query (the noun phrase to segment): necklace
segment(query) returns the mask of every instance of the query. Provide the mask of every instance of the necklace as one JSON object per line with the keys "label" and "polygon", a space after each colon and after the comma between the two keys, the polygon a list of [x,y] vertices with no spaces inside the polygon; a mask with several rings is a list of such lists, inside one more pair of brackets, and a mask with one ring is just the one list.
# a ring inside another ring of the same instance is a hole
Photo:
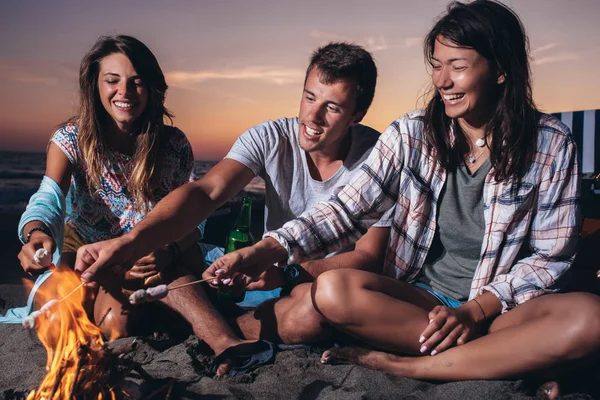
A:
{"label": "necklace", "polygon": [[486,141],[482,138],[480,138],[476,140],[475,145],[481,149],[480,153],[476,156],[470,153],[468,153],[468,159],[469,163],[474,164],[481,156],[484,152],[485,150],[484,146],[486,145]]}
{"label": "necklace", "polygon": [[468,157],[468,161],[472,164],[474,164],[481,156],[484,152],[486,150],[482,148],[480,152],[477,156],[475,156],[469,153]]}

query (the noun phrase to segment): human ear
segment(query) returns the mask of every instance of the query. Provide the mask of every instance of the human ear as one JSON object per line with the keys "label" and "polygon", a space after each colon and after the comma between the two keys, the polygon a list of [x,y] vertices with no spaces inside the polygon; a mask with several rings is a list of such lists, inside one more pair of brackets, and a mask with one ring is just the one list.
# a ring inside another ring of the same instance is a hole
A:
{"label": "human ear", "polygon": [[497,79],[497,83],[499,84],[503,84],[505,82],[506,76],[506,75],[502,73],[503,74],[499,74]]}

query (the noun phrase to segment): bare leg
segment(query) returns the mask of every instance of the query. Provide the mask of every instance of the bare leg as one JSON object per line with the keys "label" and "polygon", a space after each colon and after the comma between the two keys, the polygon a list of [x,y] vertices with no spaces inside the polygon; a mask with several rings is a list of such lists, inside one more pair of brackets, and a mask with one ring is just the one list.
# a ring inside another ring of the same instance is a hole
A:
{"label": "bare leg", "polygon": [[337,328],[378,348],[406,353],[419,354],[419,336],[428,324],[428,312],[439,303],[431,294],[411,284],[364,271],[339,269],[321,274],[313,285],[313,296],[315,308],[332,324]]}
{"label": "bare leg", "polygon": [[[192,327],[194,334],[200,339],[206,342],[216,354],[219,354],[227,348],[244,342],[236,336],[232,329],[211,303],[203,289],[200,285],[191,285],[186,287],[175,290],[169,292],[168,296],[161,301],[182,316]],[[196,279],[194,275],[186,275],[173,280],[172,285],[178,285],[190,282]]]}
{"label": "bare leg", "polygon": [[331,328],[327,321],[314,309],[311,297],[311,283],[305,283],[294,288],[290,295],[277,300],[264,303],[254,311],[243,315],[237,318],[236,322],[246,339],[265,339],[275,342],[289,344],[308,343],[326,339],[331,336]]}
{"label": "bare leg", "polygon": [[[490,327],[490,333],[464,345],[452,348],[432,357],[403,357],[360,349],[333,349],[325,353],[323,360],[330,361],[343,360],[358,363],[368,367],[411,378],[443,380],[488,379],[509,378],[540,370],[548,370],[560,364],[575,360],[594,353],[600,349],[600,298],[594,295],[578,293],[547,295],[533,299],[498,317]],[[380,348],[406,352],[411,346],[405,344],[404,334],[418,347],[417,336],[425,326],[418,314],[400,313],[413,310],[404,306],[404,301],[393,300],[381,293],[372,294],[373,290],[386,291],[386,278],[378,278],[375,283],[367,277],[353,276],[352,280],[334,275],[324,286],[330,290],[331,299],[337,298],[336,305],[345,304],[345,308],[332,318],[336,326]],[[373,325],[372,318],[378,318],[381,309],[391,315],[384,315],[382,321]],[[332,314],[331,305],[325,301],[325,316]],[[321,310],[318,290],[314,300]],[[412,330],[406,327],[414,323],[418,327]],[[352,296],[346,298],[348,290],[353,290]]]}

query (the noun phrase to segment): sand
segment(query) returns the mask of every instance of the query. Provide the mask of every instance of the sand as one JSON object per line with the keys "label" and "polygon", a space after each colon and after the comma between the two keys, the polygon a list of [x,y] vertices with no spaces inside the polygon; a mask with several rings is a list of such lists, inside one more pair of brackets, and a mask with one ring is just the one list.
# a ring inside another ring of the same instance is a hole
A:
{"label": "sand", "polygon": [[[215,378],[206,373],[212,357],[198,338],[192,336],[183,340],[147,337],[127,338],[110,343],[112,349],[126,349],[120,359],[130,367],[123,374],[121,384],[132,397],[138,399],[165,399],[169,390],[171,399],[336,399],[344,400],[367,399],[536,399],[537,382],[524,380],[506,381],[472,381],[445,383],[428,382],[398,377],[350,365],[323,365],[318,362],[322,347],[281,351],[277,353],[274,363],[260,368],[248,374],[236,377]],[[35,334],[17,325],[0,325],[0,399],[24,399],[26,394],[40,383],[45,374],[46,353]],[[0,250],[0,254],[5,261],[0,278],[0,313],[11,307],[25,304],[26,294],[20,279],[26,276],[21,270],[16,259],[20,246],[15,233],[17,216],[1,216],[0,240],[5,244]],[[561,383],[563,398],[570,399],[600,398],[596,383],[600,381],[600,367],[575,372]]]}

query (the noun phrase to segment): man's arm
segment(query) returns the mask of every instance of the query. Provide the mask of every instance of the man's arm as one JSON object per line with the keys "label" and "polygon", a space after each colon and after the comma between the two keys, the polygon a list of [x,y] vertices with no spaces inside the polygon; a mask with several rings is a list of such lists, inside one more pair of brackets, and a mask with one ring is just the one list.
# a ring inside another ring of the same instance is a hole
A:
{"label": "man's arm", "polygon": [[332,257],[316,260],[307,261],[301,264],[303,270],[301,274],[301,282],[313,281],[318,276],[324,272],[335,269],[346,268],[364,270],[379,273],[381,272],[384,260],[390,232],[390,228],[378,227],[371,227],[366,234],[357,241],[354,250],[332,256]]}
{"label": "man's arm", "polygon": [[76,270],[81,272],[86,271],[82,276],[82,281],[90,281],[97,272],[105,267],[115,265],[130,267],[135,261],[167,243],[177,240],[194,229],[200,222],[206,218],[217,208],[243,189],[254,177],[254,173],[242,163],[229,159],[224,159],[215,166],[200,180],[186,184],[176,189],[158,203],[150,213],[128,233],[118,238],[81,247],[78,252]]}

